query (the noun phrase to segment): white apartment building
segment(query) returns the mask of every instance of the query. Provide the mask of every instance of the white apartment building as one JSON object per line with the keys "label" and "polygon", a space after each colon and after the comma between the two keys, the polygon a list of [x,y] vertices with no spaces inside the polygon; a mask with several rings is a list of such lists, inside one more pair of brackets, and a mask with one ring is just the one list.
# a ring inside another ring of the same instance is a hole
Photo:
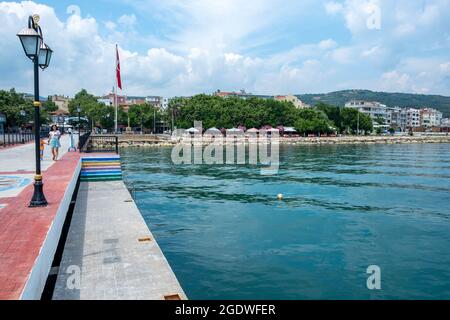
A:
{"label": "white apartment building", "polygon": [[441,127],[448,127],[446,128],[450,127],[450,118],[443,118],[441,121]]}
{"label": "white apartment building", "polygon": [[161,106],[163,109],[167,109],[169,105],[169,99],[165,97],[163,97],[161,101]]}
{"label": "white apartment building", "polygon": [[406,128],[416,128],[421,126],[421,113],[419,109],[412,108],[408,108],[404,110],[404,111],[406,115]]}
{"label": "white apartment building", "polygon": [[435,109],[430,108],[420,109],[420,118],[421,126],[428,128],[433,127],[437,127],[441,125],[442,117],[443,117],[443,113]]}
{"label": "white apartment building", "polygon": [[[355,108],[362,113],[367,114],[371,117],[374,127],[383,127],[390,126],[391,118],[389,108],[385,105],[378,102],[374,102],[358,100],[353,100],[346,103],[345,106],[347,108]],[[384,125],[380,125],[377,120],[381,118],[383,121]]]}
{"label": "white apartment building", "polygon": [[[411,108],[389,107],[378,102],[373,102],[357,100],[353,100],[346,103],[345,107],[350,108],[354,108],[363,113],[370,115],[375,128],[381,127],[386,128],[390,127],[399,129],[402,131],[406,131],[420,127],[436,127],[441,125],[442,117],[442,113],[437,110],[430,108],[421,109]],[[383,119],[383,124],[379,124],[377,119]]]}
{"label": "white apartment building", "polygon": [[390,125],[391,127],[398,128],[404,128],[406,124],[404,113],[402,108],[398,107],[388,107],[387,111],[388,113],[388,120],[386,124]]}

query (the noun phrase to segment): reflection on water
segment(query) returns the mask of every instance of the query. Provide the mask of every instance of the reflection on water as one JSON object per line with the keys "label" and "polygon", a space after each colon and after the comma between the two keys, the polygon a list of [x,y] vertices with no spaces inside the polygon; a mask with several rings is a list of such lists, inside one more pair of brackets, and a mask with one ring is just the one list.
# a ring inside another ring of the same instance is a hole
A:
{"label": "reflection on water", "polygon": [[[316,146],[280,146],[280,174],[272,176],[260,176],[260,167],[251,165],[173,165],[170,159],[171,148],[127,149],[121,151],[125,181],[136,187],[136,202],[190,299],[386,299],[450,298],[450,144],[430,144],[425,145]],[[373,264],[381,266],[382,275],[382,290],[374,292],[366,288],[366,268]],[[275,198],[280,192],[285,196],[281,203]]]}

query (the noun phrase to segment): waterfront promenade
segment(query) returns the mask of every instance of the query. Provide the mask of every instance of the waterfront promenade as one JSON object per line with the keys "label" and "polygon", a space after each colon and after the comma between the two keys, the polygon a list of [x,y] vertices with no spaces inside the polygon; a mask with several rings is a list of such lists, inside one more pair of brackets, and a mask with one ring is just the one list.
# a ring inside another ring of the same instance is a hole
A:
{"label": "waterfront promenade", "polygon": [[29,208],[28,205],[33,192],[34,159],[34,144],[28,144],[10,148],[0,151],[0,299],[39,299],[42,289],[45,284],[70,201],[80,171],[80,154],[76,152],[67,153],[69,145],[69,137],[64,135],[61,139],[60,160],[55,162],[51,160],[50,150],[47,145],[42,163],[42,171],[45,195],[49,206],[42,208]]}
{"label": "waterfront promenade", "polygon": [[[83,157],[98,158],[116,156],[115,154],[82,154],[78,152],[67,152],[69,145],[69,136],[61,137],[60,161],[53,162],[47,146],[42,164],[44,191],[49,206],[41,208],[28,208],[33,191],[34,159],[34,144],[27,144],[0,150],[0,300],[40,299],[47,281],[48,276],[56,272],[58,276],[53,294],[53,299],[187,299],[168,263],[144,221],[122,180],[116,181],[80,182],[79,190],[72,219],[66,219],[81,171]],[[52,266],[65,223],[70,223],[68,235],[63,247],[62,258],[59,268]],[[79,268],[81,272],[81,287],[67,286],[67,280],[73,270],[70,266]]]}

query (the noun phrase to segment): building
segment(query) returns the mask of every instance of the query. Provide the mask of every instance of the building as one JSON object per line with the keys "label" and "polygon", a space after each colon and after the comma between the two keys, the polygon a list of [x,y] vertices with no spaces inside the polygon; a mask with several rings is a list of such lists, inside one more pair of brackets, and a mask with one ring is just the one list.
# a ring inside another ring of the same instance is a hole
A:
{"label": "building", "polygon": [[[145,97],[137,96],[127,96],[123,95],[123,96],[118,95],[117,100],[118,106],[122,106],[126,113],[131,105],[138,105],[147,103],[160,108],[167,108],[168,106],[169,99],[164,97],[156,96],[149,96]],[[114,102],[115,96],[113,92],[109,94],[97,99],[98,102],[103,104],[107,106],[114,106]]]}
{"label": "building", "polygon": [[[110,93],[97,99],[97,102],[105,104],[107,106],[114,106],[115,104],[116,95],[114,93]],[[120,107],[122,105],[127,105],[127,97],[123,95],[117,95],[117,103]]]}
{"label": "building", "polygon": [[371,117],[373,124],[374,128],[383,127],[390,127],[391,123],[391,112],[387,106],[378,102],[365,101],[359,100],[353,100],[346,103],[345,106],[347,108],[354,108],[362,113],[367,114]]}
{"label": "building", "polygon": [[353,100],[346,103],[345,107],[355,108],[362,113],[369,114],[372,119],[375,128],[381,127],[388,128],[392,128],[396,130],[404,132],[409,131],[423,131],[427,129],[442,127],[443,118],[443,113],[433,108],[422,108],[424,109],[412,108],[388,107],[385,105],[378,102],[373,102],[357,100]]}
{"label": "building", "polygon": [[146,101],[145,97],[127,97],[126,100],[127,104],[130,105],[136,105],[145,104],[146,102]]}
{"label": "building", "polygon": [[215,96],[226,98],[231,97],[237,97],[243,99],[253,98],[268,99],[272,99],[275,97],[268,95],[255,95],[251,93],[247,93],[244,89],[242,89],[238,92],[225,92],[218,90],[212,94]]}
{"label": "building", "polygon": [[[110,93],[97,99],[97,102],[101,103],[107,106],[115,106],[115,102],[116,96],[114,93]],[[129,105],[130,105],[127,100],[127,97],[123,95],[117,95],[117,105],[123,107],[124,111],[128,111]]]}
{"label": "building", "polygon": [[54,112],[50,113],[52,120],[53,123],[64,123],[65,119],[69,116],[69,106],[70,98],[65,96],[59,95],[52,95],[54,96],[50,96],[50,100],[59,108]]}
{"label": "building", "polygon": [[296,108],[301,109],[305,108],[310,107],[310,106],[304,103],[297,97],[293,95],[278,95],[273,97],[276,101],[291,102]]}
{"label": "building", "polygon": [[441,121],[443,116],[443,113],[435,109],[431,108],[425,108],[420,110],[420,123],[422,127],[427,128],[438,127],[441,125]]}
{"label": "building", "polygon": [[388,120],[387,124],[389,124],[391,128],[402,131],[405,131],[406,123],[406,117],[404,113],[402,108],[398,107],[388,107]]}
{"label": "building", "polygon": [[57,112],[61,114],[69,114],[69,106],[70,98],[65,96],[55,95],[54,95],[50,97],[50,99],[58,108]]}
{"label": "building", "polygon": [[167,109],[169,105],[169,98],[164,97],[163,99],[162,97],[162,101],[161,105],[164,110],[168,110]]}
{"label": "building", "polygon": [[99,98],[98,97],[97,102],[105,105],[106,106],[111,106],[113,105],[113,101],[108,98]]}
{"label": "building", "polygon": [[410,130],[415,128],[419,128],[421,125],[421,119],[420,110],[415,108],[408,108],[404,110],[404,111],[406,115],[406,123],[405,128]]}
{"label": "building", "polygon": [[158,108],[162,108],[163,98],[159,96],[149,96],[145,97],[145,102],[149,104]]}

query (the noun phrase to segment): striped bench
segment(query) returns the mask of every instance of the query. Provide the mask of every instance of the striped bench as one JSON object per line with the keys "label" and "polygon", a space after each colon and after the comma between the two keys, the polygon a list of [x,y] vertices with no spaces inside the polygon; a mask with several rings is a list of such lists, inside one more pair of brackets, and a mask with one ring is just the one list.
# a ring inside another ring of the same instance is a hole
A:
{"label": "striped bench", "polygon": [[82,158],[82,165],[80,177],[80,181],[107,181],[122,180],[122,174],[121,169],[120,156],[114,156],[112,157],[86,157]]}

